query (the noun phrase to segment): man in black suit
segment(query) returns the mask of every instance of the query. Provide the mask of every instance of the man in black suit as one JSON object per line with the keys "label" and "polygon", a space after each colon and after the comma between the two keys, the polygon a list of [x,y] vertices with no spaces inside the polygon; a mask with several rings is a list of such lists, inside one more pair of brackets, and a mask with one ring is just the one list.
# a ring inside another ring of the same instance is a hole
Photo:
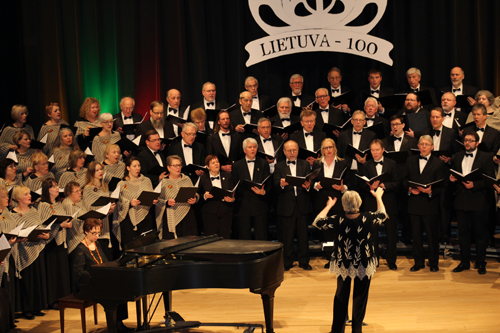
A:
{"label": "man in black suit", "polygon": [[214,134],[208,137],[206,145],[207,154],[213,154],[218,156],[221,164],[221,169],[226,172],[231,172],[233,163],[242,157],[242,143],[241,136],[235,132],[231,123],[229,113],[226,111],[220,111],[217,116],[216,123],[214,130]]}
{"label": "man in black suit", "polygon": [[467,118],[467,114],[457,110],[455,107],[456,105],[456,98],[454,94],[450,92],[445,92],[441,98],[441,106],[444,111],[445,119],[443,125],[454,130],[458,132],[459,126],[462,127],[465,125]]}
{"label": "man in black suit", "polygon": [[[323,88],[318,88],[315,93],[315,100],[318,104],[318,108],[314,110],[317,114],[316,123],[316,130],[322,130],[325,123],[332,125],[342,126],[348,119],[348,114],[344,113],[339,109],[334,107],[329,104],[330,98],[329,94],[327,89]],[[328,136],[333,138],[332,134],[338,137],[339,133],[338,129],[333,131],[333,133],[329,133],[328,132]]]}
{"label": "man in black suit", "polygon": [[[136,136],[141,135],[140,145],[143,146],[145,145],[146,137],[146,133],[152,130],[156,131],[160,137],[160,139],[171,138],[175,136],[173,125],[169,122],[165,121],[164,112],[164,104],[159,101],[152,101],[150,109],[150,116],[149,120],[145,121],[137,126],[136,132]],[[163,150],[164,146],[160,148]]]}
{"label": "man in black suit", "polygon": [[[181,134],[182,140],[168,147],[168,155],[176,155],[181,157],[184,167],[186,167],[192,164],[200,166],[204,166],[205,156],[205,151],[203,145],[195,141],[197,133],[197,126],[193,123],[189,122],[184,124]],[[193,172],[188,172],[184,169],[183,171],[187,176],[191,178],[193,184],[196,184],[198,177],[204,174],[204,170],[197,170]]]}
{"label": "man in black suit", "polygon": [[[365,211],[377,211],[377,205],[375,197],[371,194],[371,190],[375,191],[379,187],[384,189],[383,201],[389,218],[384,223],[387,237],[386,258],[387,264],[390,270],[397,270],[396,260],[397,256],[398,228],[398,203],[397,199],[400,180],[396,162],[388,158],[384,157],[384,148],[382,140],[376,139],[370,143],[370,149],[373,159],[368,161],[360,166],[358,170],[359,175],[364,176],[369,179],[379,176],[383,174],[387,174],[391,177],[386,181],[382,182],[377,180],[371,184],[367,181],[362,187],[364,196],[363,201]],[[374,225],[372,233],[375,244],[375,249],[377,256],[379,255],[378,242],[378,225]]]}
{"label": "man in black suit", "polygon": [[430,120],[430,114],[425,108],[421,107],[421,103],[420,96],[416,93],[409,92],[406,96],[404,105],[402,110],[399,111],[398,115],[401,115],[405,117],[405,131],[408,136],[414,137],[414,132],[419,132],[431,127]]}
{"label": "man in black suit", "polygon": [[[357,102],[354,109],[361,109],[367,97],[373,97],[377,99],[382,97],[393,96],[394,94],[394,89],[389,87],[383,86],[381,85],[382,79],[382,72],[377,69],[371,69],[368,73],[368,78],[369,86],[359,89],[358,93]],[[378,100],[377,111],[379,115],[384,114],[384,116],[389,117],[392,115],[391,112],[385,110],[382,104]]]}
{"label": "man in black suit", "polygon": [[317,156],[313,157],[311,156],[307,158],[307,160],[311,167],[319,154],[319,150],[321,149],[321,145],[322,141],[326,138],[326,134],[323,132],[315,129],[316,119],[316,112],[308,109],[304,109],[300,115],[302,130],[291,134],[289,139],[294,141],[298,144],[301,149],[305,149],[311,152],[318,152]]}
{"label": "man in black suit", "polygon": [[140,162],[141,166],[141,173],[150,179],[154,189],[162,179],[166,177],[167,173],[166,171],[158,173],[158,168],[166,168],[166,160],[164,155],[160,150],[161,144],[161,140],[158,134],[155,130],[150,130],[144,134],[146,146],[140,151],[137,157]]}
{"label": "man in black suit", "polygon": [[[408,157],[406,165],[405,177],[402,183],[402,188],[407,189],[409,197],[407,209],[412,227],[414,266],[409,270],[412,272],[418,271],[425,267],[425,260],[423,246],[423,229],[425,228],[428,242],[430,271],[435,272],[439,271],[439,246],[438,223],[439,215],[440,193],[443,187],[439,184],[428,185],[437,181],[442,181],[445,176],[445,164],[438,158],[430,154],[433,149],[432,137],[425,135],[420,137],[418,144],[420,154]],[[426,187],[420,185],[427,185]]]}
{"label": "man in black suit", "polygon": [[[170,115],[183,119],[187,121],[188,117],[185,113],[190,111],[180,106],[181,100],[181,92],[176,89],[170,89],[167,93],[166,97],[167,105],[165,112],[166,118]],[[183,126],[184,122],[180,122],[174,125],[173,125],[175,136],[179,136]]]}
{"label": "man in black suit", "polygon": [[203,83],[202,89],[203,101],[197,102],[190,107],[191,111],[197,108],[201,108],[204,110],[210,109],[219,110],[227,108],[229,106],[227,102],[222,101],[216,98],[216,88],[215,84],[210,82]]}
{"label": "man in black suit", "polygon": [[377,125],[381,122],[383,129],[383,133],[380,133],[381,137],[377,137],[382,140],[390,135],[390,125],[388,120],[377,115],[377,112],[379,108],[379,104],[376,98],[372,97],[368,97],[364,103],[364,110],[366,114],[366,127],[368,128]]}
{"label": "man in black suit", "polygon": [[241,134],[244,139],[253,135],[245,133],[244,124],[257,124],[258,120],[263,116],[262,112],[252,108],[252,104],[253,102],[251,92],[245,91],[240,94],[239,102],[241,107],[233,110],[230,113],[230,117],[232,126],[234,127],[235,131]]}
{"label": "man in black suit", "polygon": [[269,165],[267,161],[257,156],[256,157],[258,144],[254,138],[248,138],[243,141],[243,150],[245,154],[244,158],[234,163],[232,170],[232,179],[235,184],[241,182],[236,191],[236,195],[238,208],[237,213],[238,219],[239,239],[252,239],[251,229],[253,224],[255,240],[267,240],[267,217],[269,212],[268,197],[266,193],[270,192],[272,187],[272,182],[266,182],[262,188],[255,186],[249,187],[244,184],[245,180],[260,184],[270,176]]}
{"label": "man in black suit", "polygon": [[[463,83],[465,76],[463,69],[459,67],[453,67],[450,72],[450,78],[452,85],[450,86],[443,87],[439,90],[442,92],[453,92],[454,96],[467,95],[474,96],[479,91],[476,87],[469,85]],[[475,103],[471,100],[468,100],[469,104],[462,107],[458,109],[466,115],[471,111],[471,106]]]}
{"label": "man in black suit", "polygon": [[275,156],[271,159],[266,156],[265,158],[269,164],[270,172],[273,173],[275,168],[276,163],[284,160],[283,152],[280,146],[283,144],[283,140],[281,136],[275,134],[271,134],[271,123],[269,119],[264,117],[258,120],[258,128],[257,130],[259,135],[256,138],[258,145],[258,151],[270,156]]}
{"label": "man in black suit", "polygon": [[[340,69],[336,67],[333,67],[329,70],[327,78],[330,84],[330,96],[334,98],[351,91],[351,88],[345,85],[341,85],[342,75]],[[338,104],[333,106],[348,115],[351,110],[349,104]]]}
{"label": "man in black suit", "polygon": [[[126,96],[128,97],[123,97],[120,101],[120,106],[121,112],[113,116],[113,129],[119,132],[123,137],[125,134],[123,130],[124,125],[132,124],[140,122],[142,119],[142,115],[135,113],[133,113],[135,105],[135,101],[132,97]],[[132,140],[135,138],[135,134],[129,134],[125,136],[130,140]]]}
{"label": "man in black suit", "polygon": [[428,90],[430,94],[432,102],[431,104],[424,105],[424,107],[435,105],[438,105],[434,88],[421,85],[420,83],[421,79],[421,71],[417,68],[413,67],[408,69],[406,73],[406,77],[409,85],[409,87],[404,91],[408,93],[412,92],[417,93]]}
{"label": "man in black suit", "polygon": [[300,116],[291,113],[292,107],[293,107],[293,103],[291,99],[287,97],[283,97],[278,100],[277,104],[277,108],[278,114],[270,118],[272,126],[284,127],[300,122]]}
{"label": "man in black suit", "polygon": [[[488,209],[485,209],[485,204],[490,201],[488,193],[491,189],[486,186],[480,174],[467,181],[457,181],[457,179],[452,173],[449,180],[456,184],[455,206],[458,222],[458,234],[460,249],[461,262],[452,272],[459,272],[470,269],[471,253],[471,235],[473,230],[475,237],[476,259],[476,265],[480,275],[486,274],[486,250],[488,239],[487,222],[488,224]],[[479,138],[476,132],[470,132],[465,135],[464,141],[465,151],[459,152],[453,156],[451,163],[452,169],[464,175],[468,174],[475,169],[480,169],[482,173],[494,178],[494,165],[492,161],[492,155],[484,152],[477,149]]]}
{"label": "man in black suit", "polygon": [[291,89],[291,93],[287,96],[291,99],[295,107],[303,108],[305,107],[314,101],[314,99],[312,96],[303,93],[303,88],[304,80],[301,74],[295,74],[290,77],[290,82],[289,84]]}
{"label": "man in black suit", "polygon": [[[245,79],[245,88],[251,95],[252,101],[251,108],[257,110],[262,111],[272,106],[271,101],[269,96],[258,93],[258,86],[259,88],[258,80],[254,77],[250,76]],[[240,95],[240,101],[241,99],[241,93]]]}
{"label": "man in black suit", "polygon": [[[478,103],[472,107],[472,111],[471,112],[473,116],[474,122],[472,129],[472,131],[474,131],[478,134],[479,138],[479,144],[483,145],[485,150],[496,154],[500,148],[500,132],[486,124],[487,111],[484,105]],[[463,134],[467,134],[471,129],[465,128]]]}
{"label": "man in black suit", "polygon": [[289,140],[284,144],[284,153],[287,159],[278,163],[273,176],[274,180],[274,186],[278,191],[278,196],[277,213],[279,221],[281,241],[284,245],[284,250],[283,254],[285,270],[288,270],[293,267],[294,258],[293,254],[295,233],[297,238],[297,257],[300,267],[305,270],[311,270],[312,268],[309,264],[308,229],[308,219],[309,215],[312,211],[312,204],[309,196],[310,180],[304,182],[301,187],[289,185],[286,181],[286,176],[303,177],[310,173],[310,167],[308,162],[297,158],[298,156],[298,146],[296,142]]}
{"label": "man in black suit", "polygon": [[[340,133],[337,144],[339,157],[350,159],[352,159],[346,156],[346,151],[349,145],[351,145],[358,150],[363,151],[369,149],[371,142],[376,139],[376,134],[368,130],[363,130],[366,123],[365,113],[359,110],[354,112],[351,121],[353,127]],[[363,157],[356,153],[356,160],[352,160],[350,169],[354,171],[358,169],[358,163],[362,164],[366,162],[366,153]]]}

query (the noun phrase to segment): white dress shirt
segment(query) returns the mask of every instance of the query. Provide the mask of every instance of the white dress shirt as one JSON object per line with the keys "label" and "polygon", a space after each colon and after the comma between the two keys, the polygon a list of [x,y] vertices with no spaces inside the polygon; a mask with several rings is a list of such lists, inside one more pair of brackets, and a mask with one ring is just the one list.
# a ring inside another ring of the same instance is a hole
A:
{"label": "white dress shirt", "polygon": [[230,150],[231,140],[231,136],[229,135],[222,135],[230,133],[229,130],[227,133],[223,131],[222,127],[218,133],[222,144],[226,153],[226,156],[229,156]]}

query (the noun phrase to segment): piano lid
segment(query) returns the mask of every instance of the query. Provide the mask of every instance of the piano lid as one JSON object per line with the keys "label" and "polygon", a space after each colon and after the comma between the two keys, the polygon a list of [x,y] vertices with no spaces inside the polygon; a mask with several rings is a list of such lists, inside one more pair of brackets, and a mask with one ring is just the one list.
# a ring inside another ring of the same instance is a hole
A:
{"label": "piano lid", "polygon": [[181,237],[176,239],[168,240],[163,240],[155,243],[126,250],[126,254],[147,255],[164,255],[176,252],[208,243],[218,241],[222,239],[216,235],[209,236],[189,236]]}

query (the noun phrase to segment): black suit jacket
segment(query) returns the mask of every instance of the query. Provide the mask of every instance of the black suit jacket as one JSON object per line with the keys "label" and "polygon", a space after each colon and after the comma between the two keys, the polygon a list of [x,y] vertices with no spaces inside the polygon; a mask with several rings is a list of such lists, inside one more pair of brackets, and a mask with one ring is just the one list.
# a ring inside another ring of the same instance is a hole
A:
{"label": "black suit jacket", "polygon": [[[229,106],[229,104],[227,102],[220,100],[216,98],[215,101],[215,110],[219,110],[228,108]],[[190,112],[195,109],[198,108],[202,108],[203,110],[207,110],[206,109],[204,101],[205,100],[201,100],[201,101],[194,103],[190,108]],[[187,118],[190,119],[190,118],[191,117]]]}
{"label": "black suit jacket", "polygon": [[[382,123],[383,125],[385,137],[387,137],[389,136],[391,131],[390,126],[390,124],[388,120],[377,115],[375,115],[375,118],[372,126]],[[380,138],[378,139],[382,139],[384,138]],[[368,118],[367,121],[368,123]],[[366,126],[365,128],[367,128]]]}
{"label": "black suit jacket", "polygon": [[[356,110],[362,110],[364,109],[364,105],[366,98],[371,97],[375,97],[371,95],[371,90],[370,85],[367,85],[362,88],[358,89],[355,107]],[[381,84],[379,96],[379,98],[382,97],[393,96],[394,94],[394,89]],[[388,112],[387,107],[384,114],[385,117]]]}
{"label": "black suit jacket", "polygon": [[[438,106],[441,104],[437,102],[435,89],[431,87],[425,86],[421,84],[420,85],[419,92],[422,91],[428,90],[430,93],[433,105]],[[403,92],[408,93],[413,92],[413,90],[409,87]],[[422,103],[422,107],[426,107],[430,105],[423,105]]]}
{"label": "black suit jacket", "polygon": [[[231,123],[235,129],[238,125],[243,124],[243,125],[246,123],[243,118],[242,111],[241,113],[241,108],[237,108],[229,113],[230,117]],[[258,121],[262,116],[263,118],[263,113],[258,110],[252,109],[251,110],[250,123],[253,124],[257,125]],[[246,133],[241,133],[244,134]]]}
{"label": "black suit jacket", "polygon": [[[281,136],[275,134],[271,134],[271,137],[274,150],[275,151],[278,149],[283,142],[283,140]],[[279,162],[284,160],[285,158],[283,150],[284,146],[281,146],[281,147],[277,154],[276,155],[276,162]],[[255,138],[258,144],[258,151],[263,152],[264,152],[263,144],[260,135]]]}
{"label": "black suit jacket", "polygon": [[[193,164],[204,166],[205,164],[205,150],[203,145],[195,141],[192,146]],[[184,141],[182,140],[168,147],[168,155],[179,155],[182,159],[183,166],[186,166],[186,161],[183,149]],[[190,177],[194,185],[199,177],[194,172],[185,174]]]}
{"label": "black suit jacket", "polygon": [[[322,160],[320,159],[313,163],[313,171],[320,167],[321,169],[318,175],[313,181],[311,185],[311,189],[313,198],[314,211],[319,213],[325,206],[328,200],[328,197],[337,198],[337,201],[330,211],[342,212],[343,210],[341,199],[343,194],[339,191],[337,191],[332,188],[327,188],[323,183],[322,188],[318,191],[313,188],[317,182],[321,183],[322,180],[326,178],[324,172]],[[332,178],[339,178],[342,174],[343,184],[349,188],[351,184],[351,178],[350,180],[351,173],[349,172],[350,166],[350,161],[344,159],[335,161],[335,166]]]}
{"label": "black suit jacket", "polygon": [[457,133],[459,130],[459,126],[458,128],[457,122],[459,123],[462,128],[466,123],[468,115],[464,112],[455,110],[454,115],[454,120],[453,122],[452,129],[456,131]]}
{"label": "black suit jacket", "polygon": [[[433,150],[448,151],[453,154],[460,150],[456,140],[460,138],[459,137],[456,132],[452,129],[442,126],[442,130],[440,134],[440,146],[438,150],[436,146]],[[432,138],[434,135],[434,130],[428,129],[419,133],[418,137],[425,135],[430,135]]]}
{"label": "black suit jacket", "polygon": [[[292,215],[294,210],[294,205],[296,204],[298,209],[301,214],[307,214],[312,212],[312,205],[309,193],[307,190],[302,187],[297,187],[297,196],[295,196],[294,186],[287,185],[283,188],[281,187],[280,182],[282,178],[286,178],[286,175],[292,175],[289,167],[285,160],[277,163],[273,176],[274,180],[274,188],[278,190],[277,215],[288,217]],[[303,177],[311,172],[310,166],[308,161],[296,159],[296,176]],[[310,191],[313,190],[310,186]]]}
{"label": "black suit jacket", "polygon": [[[179,106],[178,110],[179,111],[175,114],[174,115],[180,118],[184,118],[184,117],[187,107]],[[166,102],[164,111],[165,113],[165,117],[169,115],[168,110],[171,108],[169,104],[167,103]],[[189,114],[186,121],[190,121]],[[189,113],[191,109],[192,108],[190,108]]]}
{"label": "black suit jacket", "polygon": [[[418,143],[416,138],[413,138],[406,135],[403,135],[402,142],[400,149],[400,151],[409,151],[413,148],[416,149],[417,147],[417,143]],[[384,144],[385,150],[391,152],[395,151],[394,141],[394,137],[392,136],[386,138],[382,140]]]}
{"label": "black suit jacket", "polygon": [[[304,108],[315,100],[316,99],[312,96],[311,95],[302,93],[300,96],[296,96],[300,99],[300,108]],[[295,106],[295,98],[291,92],[290,94],[285,97],[291,98],[293,106]]]}
{"label": "black suit jacket", "polygon": [[[155,129],[153,125],[150,120],[147,120],[137,126],[136,133],[136,137],[140,135],[141,135],[140,146],[144,146],[146,145],[145,140],[146,142],[146,133],[150,130],[151,130]],[[166,138],[170,138],[175,137],[175,132],[174,132],[172,123],[166,121],[164,127],[163,126],[164,136]]]}
{"label": "black suit jacket", "polygon": [[[236,191],[236,195],[238,208],[238,215],[245,216],[256,216],[264,214],[268,214],[269,209],[268,204],[269,199],[268,195],[272,190],[272,182],[271,180],[266,183],[264,188],[266,192],[265,196],[254,193],[251,189],[247,189],[240,183]],[[242,158],[234,163],[232,169],[232,177],[235,184],[244,180],[251,180],[246,158]],[[270,174],[269,163],[264,159],[257,157],[256,156],[252,181],[256,183],[262,183]]]}
{"label": "black suit jacket", "polygon": [[[322,141],[326,138],[326,134],[323,132],[316,129],[315,129],[311,132],[313,133],[314,151],[320,150]],[[295,141],[298,145],[300,148],[307,149],[305,141],[304,132],[303,128],[302,130],[294,133],[290,134],[289,139]]]}
{"label": "black suit jacket", "polygon": [[269,96],[258,93],[259,103],[259,110],[262,111],[272,106],[271,100]]}
{"label": "black suit jacket", "polygon": [[[405,190],[409,189],[409,181],[416,182],[422,184],[426,184],[446,178],[446,168],[444,163],[437,157],[430,155],[426,165],[422,173],[420,173],[419,160],[420,155],[413,155],[408,158],[406,165],[406,170],[402,185]],[[431,186],[432,192],[431,198],[427,193],[421,193],[417,195],[410,194],[408,201],[408,213],[416,215],[439,215],[440,209],[440,195],[442,188],[442,182]]]}
{"label": "black suit jacket", "polygon": [[[218,201],[211,198],[206,200],[202,199],[204,202],[201,209],[201,212],[207,214],[216,214],[220,213],[221,215],[229,211],[233,211],[233,203],[222,201]],[[204,194],[211,191],[213,187],[210,177],[211,177],[209,172],[207,172],[200,177],[199,186],[199,190],[200,198],[204,198]],[[229,174],[221,170],[220,173],[222,189],[227,190],[232,190],[234,186],[230,172]]]}
{"label": "black suit jacket", "polygon": [[[158,185],[159,181],[159,176],[149,173],[154,167],[160,166],[155,156],[148,147],[143,147],[145,148],[141,149],[137,157],[140,162],[141,166],[141,173],[150,179],[154,189]],[[163,153],[159,152],[163,165],[166,169],[167,164],[166,163],[166,159]]]}
{"label": "black suit jacket", "polygon": [[[337,144],[337,148],[338,152],[337,153],[340,157],[344,157],[348,145],[353,143],[352,138],[353,132],[353,128],[340,132]],[[376,137],[375,133],[365,129],[363,129],[358,149],[363,150],[370,148],[370,143],[377,138]]]}
{"label": "black suit jacket", "polygon": [[[473,180],[474,187],[470,189],[466,189],[462,182],[457,181],[453,183],[456,185],[455,208],[456,210],[469,211],[480,211],[485,209],[485,206],[488,201],[488,191],[492,190],[486,186],[481,176],[480,176]],[[491,177],[495,177],[494,172],[494,164],[492,158],[492,154],[477,150],[471,170],[480,169],[480,172],[485,174]],[[451,168],[456,171],[462,173],[462,163],[465,156],[465,151],[461,151],[453,155],[451,162]]]}
{"label": "black suit jacket", "polygon": [[[382,168],[382,173],[389,173],[392,177],[391,181],[384,182],[385,189],[384,191],[383,200],[386,210],[389,215],[393,215],[398,213],[397,191],[399,190],[400,178],[396,162],[384,156]],[[364,181],[362,188],[364,195],[363,203],[364,203],[364,211],[377,211],[377,203],[370,191],[370,187]],[[365,176],[369,179],[377,176],[376,166],[374,160],[370,160],[358,167],[358,174]]]}
{"label": "black suit jacket", "polygon": [[[283,127],[283,124],[279,115],[279,114],[270,118],[271,123],[273,127],[274,126]],[[291,114],[290,117],[290,125],[293,124],[300,122],[300,117],[296,115]]]}
{"label": "black suit jacket", "polygon": [[[463,88],[462,95],[470,95],[474,97],[478,91],[479,90],[475,87],[470,85],[463,84]],[[439,92],[440,93],[440,97],[446,92],[452,92],[453,87],[450,85],[451,86],[442,87]],[[467,106],[461,108],[461,112],[462,112],[466,115],[471,112],[472,106],[468,105],[465,105]]]}
{"label": "black suit jacket", "polygon": [[[481,143],[485,143],[487,147],[489,152],[496,154],[500,148],[500,132],[497,130],[487,125],[486,124],[483,137],[481,141]],[[464,131],[463,135],[465,135],[467,131]]]}
{"label": "black suit jacket", "polygon": [[226,153],[221,141],[219,133],[215,133],[208,137],[206,144],[206,149],[207,155],[213,154],[217,155],[220,153],[229,158],[233,162],[234,162],[242,158],[243,151],[242,150],[242,142],[241,137],[237,132],[232,132],[230,138],[231,136],[231,141],[230,145],[229,156],[228,157]]}
{"label": "black suit jacket", "polygon": [[[117,130],[117,128],[123,128],[123,121],[122,112],[119,113],[114,115],[113,118],[114,119],[113,126],[113,130]],[[133,123],[136,123],[141,121],[143,117],[142,115],[136,113],[132,113],[132,117]]]}
{"label": "black suit jacket", "polygon": [[[327,123],[333,125],[337,125],[339,126],[344,124],[349,118],[349,116],[345,113],[340,110],[341,109],[334,108],[330,105],[329,104],[328,111],[328,119]],[[324,121],[322,115],[321,116],[322,112],[319,108],[314,110],[316,113],[316,124],[315,128],[319,130],[322,130],[324,123]]]}

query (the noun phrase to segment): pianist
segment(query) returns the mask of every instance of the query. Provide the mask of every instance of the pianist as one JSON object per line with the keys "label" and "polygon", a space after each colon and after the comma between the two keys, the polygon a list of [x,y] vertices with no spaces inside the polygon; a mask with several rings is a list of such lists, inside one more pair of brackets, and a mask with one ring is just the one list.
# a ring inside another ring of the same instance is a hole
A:
{"label": "pianist", "polygon": [[[100,244],[97,240],[101,234],[102,222],[98,219],[94,219],[88,218],[83,225],[83,230],[85,237],[71,254],[73,289],[75,293],[79,293],[80,287],[89,283],[91,277],[88,271],[89,267],[97,264],[101,264],[108,261],[106,256]],[[120,304],[117,308],[117,325],[116,325],[118,332],[126,332],[133,331],[133,329],[127,328],[121,321],[128,318],[127,304]]]}

